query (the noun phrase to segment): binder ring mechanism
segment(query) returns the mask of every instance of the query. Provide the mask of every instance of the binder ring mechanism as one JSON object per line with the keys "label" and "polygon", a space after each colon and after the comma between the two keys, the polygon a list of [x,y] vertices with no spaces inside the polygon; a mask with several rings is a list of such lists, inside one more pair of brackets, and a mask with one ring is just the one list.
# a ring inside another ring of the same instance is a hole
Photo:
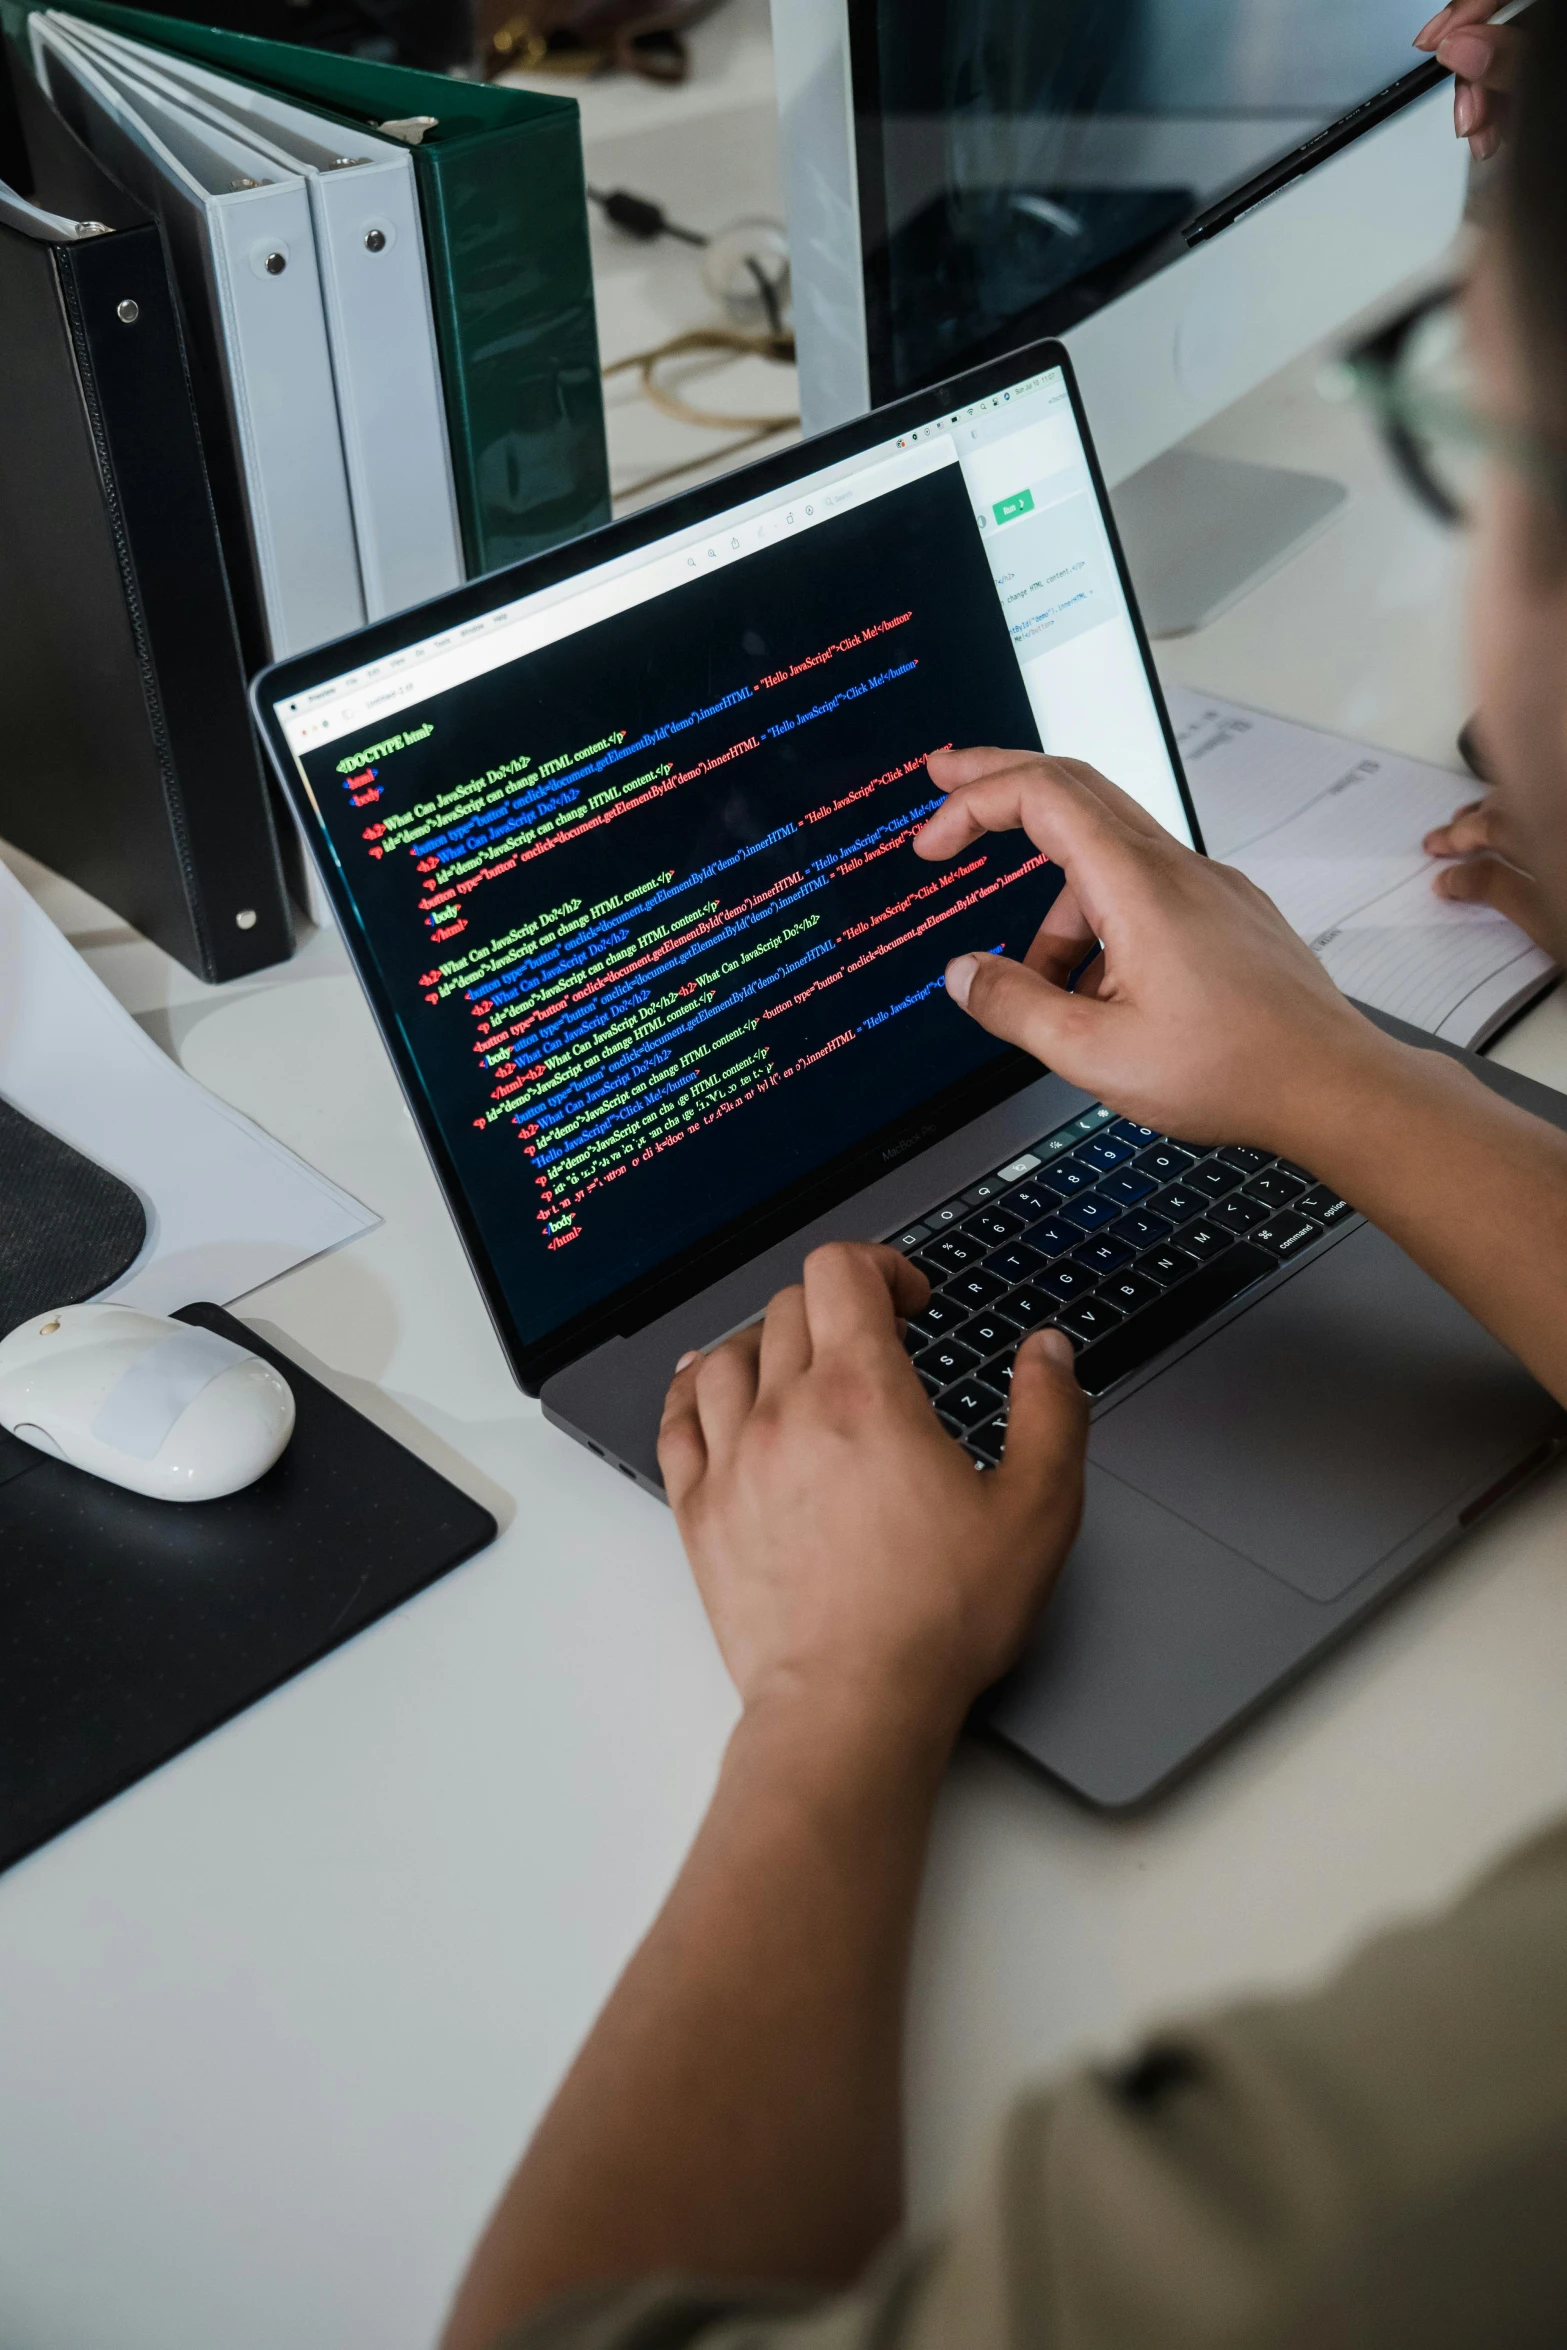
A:
{"label": "binder ring mechanism", "polygon": [[373,125],[376,129],[411,146],[420,146],[426,133],[439,127],[439,119],[426,114],[386,120]]}

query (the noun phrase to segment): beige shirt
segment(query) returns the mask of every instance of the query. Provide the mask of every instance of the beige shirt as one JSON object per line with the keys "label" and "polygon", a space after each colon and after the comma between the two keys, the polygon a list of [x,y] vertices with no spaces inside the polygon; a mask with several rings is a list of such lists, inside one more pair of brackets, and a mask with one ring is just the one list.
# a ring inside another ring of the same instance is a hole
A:
{"label": "beige shirt", "polygon": [[1021,2098],[1002,2127],[967,2211],[947,2238],[923,2252],[894,2246],[855,2292],[826,2300],[664,2280],[570,2297],[512,2331],[502,2350],[1159,2350],[1567,2350],[1567,1823],[1522,1850],[1439,1921],[1378,1939],[1330,1987],[1304,1999],[1253,2004],[1157,2034],[1124,2069],[1086,2072]]}

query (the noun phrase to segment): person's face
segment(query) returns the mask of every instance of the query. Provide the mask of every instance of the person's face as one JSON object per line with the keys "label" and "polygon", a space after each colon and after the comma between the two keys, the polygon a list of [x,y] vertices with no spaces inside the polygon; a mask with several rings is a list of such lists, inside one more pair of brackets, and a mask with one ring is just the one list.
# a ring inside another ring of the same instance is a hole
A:
{"label": "person's face", "polygon": [[[1567,960],[1567,546],[1557,546],[1556,527],[1541,516],[1539,496],[1520,468],[1500,460],[1490,467],[1480,514],[1471,595],[1471,623],[1484,745],[1496,780],[1508,857],[1536,877],[1551,919],[1553,951]],[[1477,272],[1469,295],[1469,328],[1484,413],[1534,441],[1543,433],[1567,442],[1567,419],[1541,418],[1528,385],[1500,254],[1492,249]]]}

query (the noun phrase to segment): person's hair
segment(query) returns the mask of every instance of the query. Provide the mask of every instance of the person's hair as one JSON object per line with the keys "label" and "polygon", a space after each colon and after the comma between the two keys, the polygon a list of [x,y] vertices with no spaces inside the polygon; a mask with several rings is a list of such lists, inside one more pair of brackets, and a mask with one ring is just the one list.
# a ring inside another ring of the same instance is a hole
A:
{"label": "person's hair", "polygon": [[1567,451],[1567,0],[1535,0],[1519,22],[1520,52],[1507,129],[1508,144],[1502,191],[1501,226],[1508,257],[1510,288],[1527,366],[1536,427],[1548,444]]}

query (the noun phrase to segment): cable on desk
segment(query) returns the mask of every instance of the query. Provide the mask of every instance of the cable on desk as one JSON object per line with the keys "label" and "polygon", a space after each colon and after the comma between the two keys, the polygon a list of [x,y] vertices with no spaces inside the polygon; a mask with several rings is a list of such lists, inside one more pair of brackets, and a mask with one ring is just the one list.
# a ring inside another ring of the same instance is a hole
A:
{"label": "cable on desk", "polygon": [[631,354],[603,368],[604,379],[635,369],[639,372],[641,392],[657,410],[675,420],[709,430],[731,430],[742,436],[726,445],[640,478],[615,494],[619,499],[634,496],[699,468],[736,455],[759,442],[799,425],[797,411],[770,415],[740,414],[699,408],[657,382],[655,369],[669,359],[701,352],[726,352],[735,356],[756,356],[782,363],[792,362],[796,351],[791,334],[749,333],[734,328],[691,329],[643,352]]}
{"label": "cable on desk", "polygon": [[638,496],[648,490],[733,456],[776,436],[776,432],[785,428],[763,426],[713,451],[708,451],[640,478],[613,492],[615,503]]}
{"label": "cable on desk", "polygon": [[[631,354],[602,368],[604,380],[635,369],[641,394],[666,417],[703,429],[733,431],[742,436],[723,447],[648,474],[616,494],[624,499],[730,457],[799,424],[798,413],[742,414],[701,408],[658,382],[656,370],[667,361],[703,352],[792,364],[796,346],[783,314],[789,274],[783,233],[776,223],[751,220],[712,235],[675,223],[659,203],[624,189],[605,191],[589,186],[587,196],[619,230],[642,243],[668,236],[704,252],[703,275],[709,290],[736,322],[759,305],[767,323],[761,332],[739,325],[686,331],[644,352]],[[735,275],[755,289],[753,294],[736,290]]]}
{"label": "cable on desk", "polygon": [[[666,235],[709,254],[711,266],[703,265],[709,289],[737,322],[744,311],[733,290],[722,282],[723,262],[739,268],[751,282],[770,332],[776,336],[785,333],[783,302],[789,279],[787,248],[779,224],[762,219],[742,220],[712,235],[672,221],[661,204],[622,188],[606,192],[588,185],[586,195],[614,225],[639,242],[651,242]],[[748,237],[759,249],[745,250]]]}
{"label": "cable on desk", "polygon": [[665,234],[697,247],[705,247],[710,241],[707,235],[675,224],[656,202],[622,189],[604,192],[589,186],[586,193],[590,201],[599,205],[609,220],[640,241],[651,241]]}
{"label": "cable on desk", "polygon": [[624,357],[602,369],[605,379],[635,368],[640,374],[642,392],[656,408],[673,419],[710,429],[777,431],[800,422],[797,413],[762,416],[701,409],[658,383],[654,370],[666,360],[701,352],[723,352],[738,356],[754,356],[782,363],[792,363],[796,352],[792,335],[771,333],[748,333],[735,328],[691,329],[647,350]]}

